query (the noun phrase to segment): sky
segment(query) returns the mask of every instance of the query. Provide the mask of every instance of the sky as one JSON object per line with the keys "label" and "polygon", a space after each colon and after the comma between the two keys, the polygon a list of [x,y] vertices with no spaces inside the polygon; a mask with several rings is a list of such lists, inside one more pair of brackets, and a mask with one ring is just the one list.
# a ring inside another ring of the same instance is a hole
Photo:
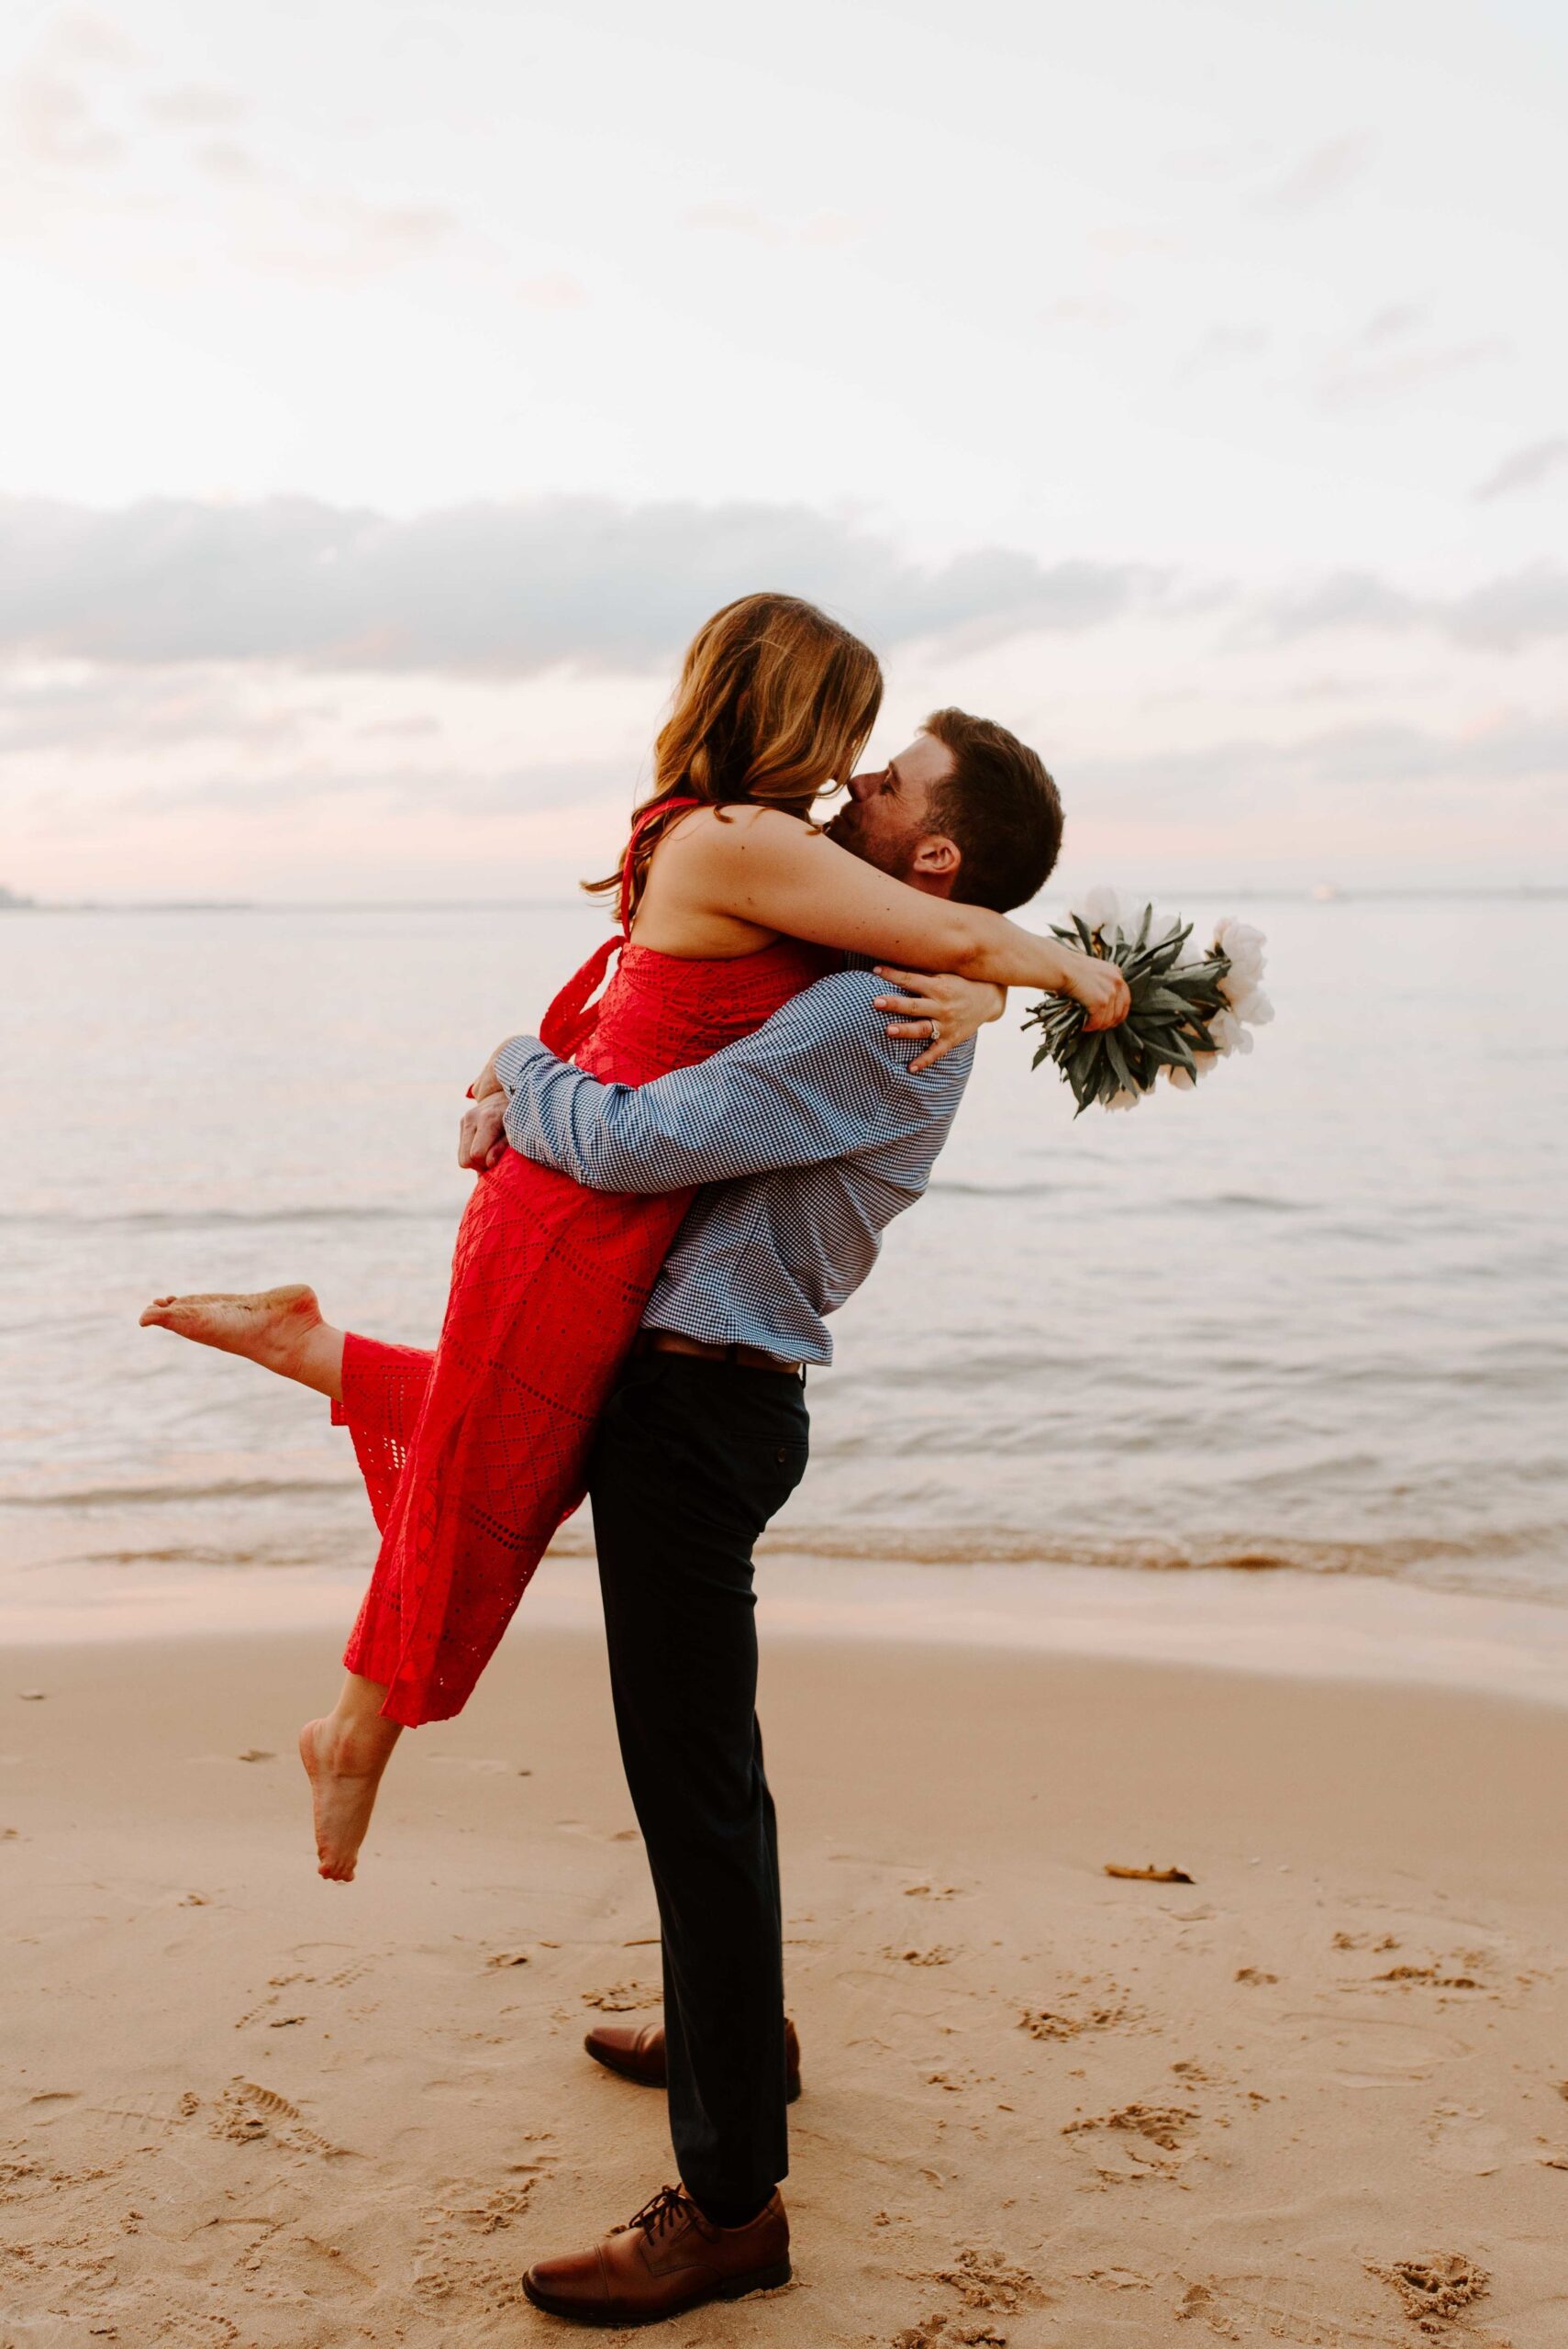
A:
{"label": "sky", "polygon": [[897,749],[933,705],[956,702],[1012,725],[1048,758],[1067,805],[1064,883],[1270,888],[1568,884],[1567,14],[1546,0],[799,0],[786,16],[717,1],[272,0],[265,9],[151,0],[86,11],[10,0],[0,41],[0,884],[49,899],[562,897],[617,853],[683,642],[720,601],[764,586],[821,600],[876,645],[889,681],[874,755]]}

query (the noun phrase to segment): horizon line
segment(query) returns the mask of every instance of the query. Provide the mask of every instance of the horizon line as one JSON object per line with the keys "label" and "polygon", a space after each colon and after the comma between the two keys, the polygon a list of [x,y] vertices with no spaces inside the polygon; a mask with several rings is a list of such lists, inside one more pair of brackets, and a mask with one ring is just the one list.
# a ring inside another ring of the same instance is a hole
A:
{"label": "horizon line", "polygon": [[[156,899],[35,899],[0,891],[0,914],[245,912],[534,911],[575,910],[588,915],[601,909],[576,896],[483,898],[477,897],[372,899],[362,898],[276,899],[203,897]],[[1479,883],[1419,886],[1324,885],[1248,886],[1220,882],[1181,882],[1150,893],[1151,896],[1224,896],[1240,901],[1333,904],[1351,902],[1500,899],[1556,899],[1568,896],[1568,881],[1540,883]],[[1056,893],[1046,891],[1030,904],[1060,902]]]}

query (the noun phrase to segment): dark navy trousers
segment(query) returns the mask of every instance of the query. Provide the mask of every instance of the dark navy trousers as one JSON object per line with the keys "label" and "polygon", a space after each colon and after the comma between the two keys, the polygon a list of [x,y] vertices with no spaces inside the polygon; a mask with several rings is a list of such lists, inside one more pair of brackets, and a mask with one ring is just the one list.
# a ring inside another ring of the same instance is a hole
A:
{"label": "dark navy trousers", "polygon": [[628,1362],[602,1417],[590,1467],[590,1488],[618,1737],[630,1792],[648,1854],[661,1916],[671,2131],[681,2179],[700,2207],[726,2224],[762,2206],[787,2171],[782,1925],[775,1818],[756,1713],[757,1657],[752,1553],[757,1538],[799,1482],[807,1461],[808,1424],[803,1382],[783,1373],[651,1351]]}

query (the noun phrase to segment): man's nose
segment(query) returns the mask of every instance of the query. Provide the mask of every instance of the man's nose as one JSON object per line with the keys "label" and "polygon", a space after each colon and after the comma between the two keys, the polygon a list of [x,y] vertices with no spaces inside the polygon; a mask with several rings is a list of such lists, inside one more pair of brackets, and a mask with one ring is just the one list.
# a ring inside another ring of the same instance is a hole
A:
{"label": "man's nose", "polygon": [[880,780],[880,774],[875,772],[864,772],[851,776],[849,781],[848,788],[852,796],[858,801],[867,797]]}

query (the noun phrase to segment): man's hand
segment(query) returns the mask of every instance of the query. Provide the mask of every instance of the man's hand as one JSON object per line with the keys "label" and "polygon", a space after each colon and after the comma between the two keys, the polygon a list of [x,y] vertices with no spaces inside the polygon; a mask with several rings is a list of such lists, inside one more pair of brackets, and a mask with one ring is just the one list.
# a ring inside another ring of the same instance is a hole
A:
{"label": "man's hand", "polygon": [[503,1128],[507,1098],[498,1087],[480,1099],[471,1101],[461,1120],[458,1153],[460,1165],[477,1173],[487,1171],[497,1163],[508,1147]]}
{"label": "man's hand", "polygon": [[1130,1008],[1130,995],[1120,968],[1111,961],[1064,947],[1062,955],[1067,970],[1061,990],[1083,1004],[1088,1014],[1084,1026],[1086,1032],[1116,1027],[1125,1020]]}

